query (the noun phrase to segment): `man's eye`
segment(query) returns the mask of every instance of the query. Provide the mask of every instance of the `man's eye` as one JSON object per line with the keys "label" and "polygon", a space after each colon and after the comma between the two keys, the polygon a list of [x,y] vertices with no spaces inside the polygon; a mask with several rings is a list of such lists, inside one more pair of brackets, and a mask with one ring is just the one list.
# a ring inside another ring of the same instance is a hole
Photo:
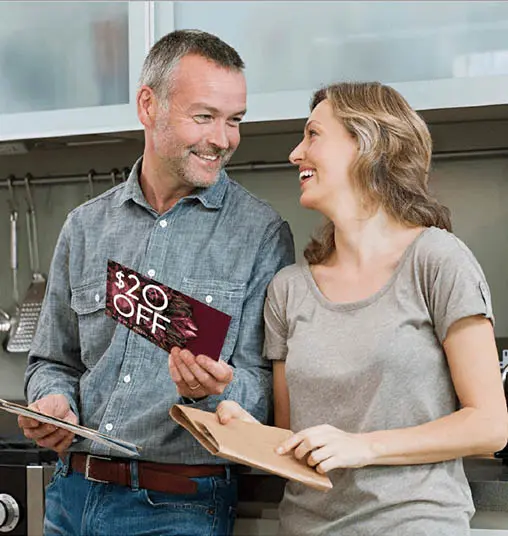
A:
{"label": "man's eye", "polygon": [[206,122],[212,120],[212,116],[209,114],[199,114],[195,116],[194,117],[197,122]]}
{"label": "man's eye", "polygon": [[233,125],[236,126],[240,124],[243,118],[241,117],[232,117],[234,118],[230,118],[228,122]]}

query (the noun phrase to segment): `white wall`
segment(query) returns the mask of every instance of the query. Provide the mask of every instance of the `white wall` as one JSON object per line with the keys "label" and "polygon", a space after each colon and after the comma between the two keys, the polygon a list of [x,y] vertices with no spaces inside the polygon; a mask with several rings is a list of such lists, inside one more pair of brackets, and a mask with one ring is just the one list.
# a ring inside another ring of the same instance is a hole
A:
{"label": "white wall", "polygon": [[[470,246],[482,265],[490,284],[497,321],[496,332],[497,337],[508,336],[508,281],[503,269],[508,262],[508,210],[504,210],[504,199],[508,200],[508,158],[490,158],[490,159],[442,161],[436,162],[432,182],[433,188],[442,202],[451,208],[455,233]],[[142,151],[141,142],[132,141],[124,144],[89,147],[36,150],[26,155],[0,157],[0,181],[11,172],[20,178],[28,171],[36,176],[69,173],[86,174],[90,167],[102,172],[131,165]],[[316,214],[301,208],[298,203],[299,189],[297,172],[290,170],[280,170],[276,172],[233,172],[232,176],[258,196],[269,201],[289,222],[294,232],[297,250],[301,252],[312,230],[321,221]],[[87,190],[86,184],[70,185],[38,186],[35,191],[35,201],[38,214],[42,271],[47,273],[53,249],[60,229],[69,210],[84,201]],[[260,160],[283,161],[300,136],[295,132],[282,135],[253,136],[244,140],[235,158],[237,162]],[[9,248],[7,190],[0,187],[0,307],[8,309],[12,306],[8,257]],[[0,350],[0,398],[22,398],[22,380],[26,359],[25,355],[9,355]],[[30,282],[24,220],[24,191],[16,187],[17,198],[20,205],[20,290],[22,296]],[[97,194],[110,184],[102,184],[95,189]],[[474,125],[463,130],[465,137]],[[453,149],[458,145],[454,139]]]}
{"label": "white wall", "polygon": [[[508,277],[505,270],[508,265],[508,211],[506,207],[508,200],[508,158],[491,158],[491,159],[440,161],[436,162],[431,181],[433,190],[440,201],[451,209],[454,232],[470,247],[478,259],[484,270],[491,289],[496,317],[496,335],[500,337],[508,337]],[[321,221],[317,214],[299,206],[299,192],[298,175],[295,171],[287,170],[274,173],[238,173],[233,176],[247,188],[260,197],[269,201],[289,222],[294,233],[296,246],[299,252],[303,250],[312,231]]]}

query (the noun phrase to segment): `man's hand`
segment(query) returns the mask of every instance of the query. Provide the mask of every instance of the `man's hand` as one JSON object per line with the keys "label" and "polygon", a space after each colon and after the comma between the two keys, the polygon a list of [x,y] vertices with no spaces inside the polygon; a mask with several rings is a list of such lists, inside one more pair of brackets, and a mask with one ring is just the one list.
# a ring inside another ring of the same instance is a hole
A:
{"label": "man's hand", "polygon": [[196,358],[189,350],[173,347],[169,355],[169,368],[170,374],[177,387],[178,393],[182,396],[190,398],[199,398],[214,394],[221,394],[233,378],[233,369],[223,361],[216,361],[204,355],[198,355]]}
{"label": "man's hand", "polygon": [[[50,424],[42,423],[34,419],[22,416],[18,416],[18,424],[27,438],[35,441],[39,446],[51,449],[60,454],[66,451],[71,444],[74,437],[73,433]],[[64,395],[56,394],[54,395],[49,395],[35,402],[28,407],[50,416],[62,419],[72,424],[77,424],[78,420],[76,415],[71,410],[67,399]]]}

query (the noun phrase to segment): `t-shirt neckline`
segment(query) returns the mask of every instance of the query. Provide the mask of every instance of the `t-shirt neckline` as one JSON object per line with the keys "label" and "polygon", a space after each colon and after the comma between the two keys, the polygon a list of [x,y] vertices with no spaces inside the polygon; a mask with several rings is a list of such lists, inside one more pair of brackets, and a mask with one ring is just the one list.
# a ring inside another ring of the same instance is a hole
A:
{"label": "t-shirt neckline", "polygon": [[424,229],[406,248],[401,256],[399,261],[394,271],[386,283],[377,291],[364,299],[352,302],[334,302],[329,299],[322,293],[313,277],[308,261],[303,261],[302,266],[303,273],[307,283],[313,295],[322,306],[328,309],[338,311],[350,311],[366,307],[378,301],[393,285],[404,266],[407,260],[410,256],[423,236],[437,228],[430,227]]}

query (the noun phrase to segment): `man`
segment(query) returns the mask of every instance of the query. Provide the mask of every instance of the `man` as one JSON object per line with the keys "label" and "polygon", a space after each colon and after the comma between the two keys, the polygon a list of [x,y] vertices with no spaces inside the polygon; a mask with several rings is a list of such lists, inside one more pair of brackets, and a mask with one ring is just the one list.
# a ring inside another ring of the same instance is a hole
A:
{"label": "man", "polygon": [[[145,150],[142,158],[136,162],[128,180],[70,213],[59,237],[50,272],[47,294],[26,372],[26,396],[34,409],[131,441],[142,447],[140,463],[118,458],[104,446],[85,440],[77,443],[71,433],[23,417],[18,420],[26,436],[62,455],[46,496],[45,534],[163,535],[231,534],[236,497],[235,474],[224,460],[210,456],[191,436],[167,416],[173,403],[185,403],[213,411],[221,399],[235,400],[262,421],[266,420],[271,404],[270,367],[261,356],[263,340],[262,311],[266,288],[274,273],[294,260],[294,247],[289,227],[273,210],[228,178],[223,168],[240,142],[239,124],[246,110],[246,88],[242,61],[236,51],[215,36],[195,30],[172,32],[155,44],[144,63],[137,98],[138,116],[145,129]],[[171,351],[169,375],[167,353],[104,314],[107,258],[116,261],[229,314],[232,318],[219,362],[178,349]]]}

